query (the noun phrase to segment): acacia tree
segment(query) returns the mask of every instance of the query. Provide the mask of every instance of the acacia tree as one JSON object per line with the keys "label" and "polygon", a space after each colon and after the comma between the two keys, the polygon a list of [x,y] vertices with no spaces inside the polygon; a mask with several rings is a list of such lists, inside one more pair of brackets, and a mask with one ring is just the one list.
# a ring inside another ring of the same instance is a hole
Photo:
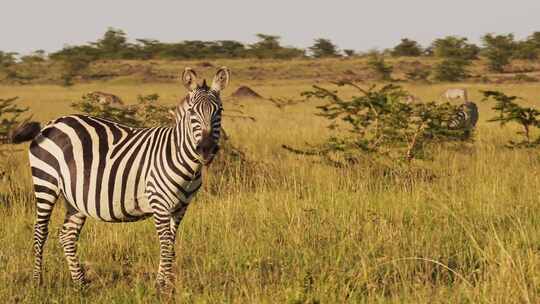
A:
{"label": "acacia tree", "polygon": [[0,67],[6,67],[12,65],[16,62],[15,56],[18,54],[14,52],[6,52],[0,51]]}
{"label": "acacia tree", "polygon": [[111,59],[117,59],[122,58],[122,56],[126,51],[129,47],[129,46],[125,32],[123,30],[112,28],[108,28],[108,30],[104,33],[103,37],[96,42],[92,43],[100,52],[102,58]]}
{"label": "acacia tree", "polygon": [[434,73],[434,78],[439,81],[446,81],[453,82],[460,81],[468,77],[466,67],[470,65],[470,61],[458,58],[447,58],[442,61],[435,66]]}
{"label": "acacia tree", "polygon": [[506,65],[510,63],[510,60],[514,52],[516,46],[513,34],[503,35],[499,35],[487,34],[482,37],[482,39],[484,46],[484,53],[488,60],[488,66],[490,70],[497,72],[503,72]]}
{"label": "acacia tree", "polygon": [[28,108],[23,108],[16,105],[15,102],[19,97],[12,97],[14,98],[0,99],[0,142],[6,143],[10,141],[11,134],[15,127],[21,124],[20,118],[24,113],[28,111]]}
{"label": "acacia tree", "polygon": [[510,96],[498,91],[484,91],[484,100],[495,100],[495,105],[491,108],[500,114],[488,120],[490,122],[497,122],[502,126],[503,126],[509,123],[514,123],[519,124],[522,130],[516,133],[524,138],[520,141],[514,141],[512,140],[506,145],[511,148],[527,148],[540,146],[540,136],[534,140],[532,138],[532,130],[536,129],[540,130],[540,111],[532,107],[523,107],[515,102],[520,97],[514,96]]}
{"label": "acacia tree", "polygon": [[421,56],[423,52],[422,48],[419,44],[419,43],[413,40],[411,40],[407,38],[403,38],[400,43],[396,46],[395,46],[391,52],[392,56],[405,56],[416,57]]}
{"label": "acacia tree", "polygon": [[369,68],[376,74],[379,80],[388,81],[393,81],[391,76],[393,69],[392,65],[387,64],[385,60],[383,55],[377,52],[371,52],[367,63]]}
{"label": "acacia tree", "polygon": [[311,52],[313,57],[315,58],[334,57],[339,57],[338,49],[336,45],[331,42],[331,40],[322,38],[317,38],[314,43],[313,46],[309,47],[310,52]]}
{"label": "acacia tree", "polygon": [[477,58],[480,50],[478,46],[468,43],[468,39],[464,37],[450,36],[446,36],[448,37],[437,39],[434,41],[429,49],[432,51],[434,56],[445,58],[456,58],[469,61]]}
{"label": "acacia tree", "polygon": [[302,93],[303,97],[324,100],[325,104],[317,107],[320,111],[317,115],[324,117],[330,121],[329,128],[335,132],[323,145],[312,147],[312,151],[304,151],[286,146],[283,147],[296,153],[309,154],[319,154],[324,156],[333,163],[344,166],[344,162],[337,162],[331,158],[333,154],[341,154],[347,163],[355,163],[363,153],[395,160],[408,160],[423,158],[429,154],[429,147],[436,143],[445,143],[468,139],[464,130],[450,128],[447,123],[458,111],[457,107],[448,103],[438,104],[433,102],[411,104],[406,102],[407,93],[400,87],[391,84],[378,88],[374,86],[365,89],[351,82],[339,82],[337,86],[348,86],[357,90],[360,94],[349,99],[341,97],[337,91],[313,85],[313,90]]}
{"label": "acacia tree", "polygon": [[259,41],[251,45],[248,53],[253,56],[260,58],[270,58],[287,59],[299,57],[302,57],[306,54],[303,50],[291,47],[285,47],[281,46],[280,42],[281,36],[262,34],[260,33],[256,35]]}

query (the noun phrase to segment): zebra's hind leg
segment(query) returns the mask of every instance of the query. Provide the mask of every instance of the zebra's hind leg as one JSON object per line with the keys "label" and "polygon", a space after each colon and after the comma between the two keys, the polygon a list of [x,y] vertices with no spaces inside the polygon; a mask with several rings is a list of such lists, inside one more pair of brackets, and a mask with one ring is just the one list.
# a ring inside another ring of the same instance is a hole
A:
{"label": "zebra's hind leg", "polygon": [[63,226],[59,236],[60,243],[63,248],[73,282],[82,287],[88,283],[85,276],[84,270],[81,266],[76,253],[77,249],[77,243],[81,231],[84,225],[86,218],[87,217],[67,204],[67,210]]}
{"label": "zebra's hind leg", "polygon": [[39,179],[38,177],[34,176],[34,190],[36,198],[36,219],[34,229],[33,243],[34,253],[34,257],[33,280],[38,284],[42,284],[43,255],[43,251],[49,232],[48,227],[53,208],[59,196],[59,190],[57,184]]}

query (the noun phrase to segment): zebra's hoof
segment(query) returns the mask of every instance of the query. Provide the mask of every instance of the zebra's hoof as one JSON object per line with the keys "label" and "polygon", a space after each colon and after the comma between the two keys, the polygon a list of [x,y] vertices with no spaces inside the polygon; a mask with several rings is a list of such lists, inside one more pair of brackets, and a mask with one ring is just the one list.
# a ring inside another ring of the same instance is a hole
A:
{"label": "zebra's hoof", "polygon": [[174,292],[174,284],[172,279],[161,275],[159,275],[156,281],[156,285],[159,292],[168,293]]}
{"label": "zebra's hoof", "polygon": [[85,290],[89,288],[91,284],[91,282],[85,278],[81,278],[74,282],[77,288],[81,290]]}

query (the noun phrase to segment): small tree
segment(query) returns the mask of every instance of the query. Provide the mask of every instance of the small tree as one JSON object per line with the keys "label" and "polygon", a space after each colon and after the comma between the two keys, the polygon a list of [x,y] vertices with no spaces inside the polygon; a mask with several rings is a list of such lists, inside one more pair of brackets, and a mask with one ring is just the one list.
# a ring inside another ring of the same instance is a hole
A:
{"label": "small tree", "polygon": [[429,77],[431,73],[431,71],[425,68],[420,68],[418,67],[413,70],[406,73],[407,80],[408,79],[412,81],[418,81],[427,82]]}
{"label": "small tree", "polygon": [[512,34],[504,35],[497,35],[487,34],[481,38],[485,47],[484,52],[488,60],[488,66],[491,71],[498,72],[503,72],[506,65],[510,63],[510,60],[514,52],[515,48],[514,36]]}
{"label": "small tree", "polygon": [[28,108],[22,108],[16,105],[15,102],[19,97],[12,97],[14,98],[0,99],[0,142],[6,143],[10,141],[11,133],[15,127],[21,124],[20,118],[24,113],[28,111]]}
{"label": "small tree", "polygon": [[6,52],[0,51],[0,67],[6,67],[15,64],[16,61],[15,56],[18,54],[14,52]]}
{"label": "small tree", "polygon": [[508,123],[518,123],[522,129],[516,133],[524,138],[524,139],[518,142],[510,140],[507,146],[512,148],[533,147],[540,146],[540,136],[534,140],[532,138],[532,129],[536,129],[540,130],[540,111],[531,107],[523,107],[514,102],[520,97],[512,96],[508,96],[501,92],[497,91],[484,91],[484,100],[495,100],[495,105],[491,108],[499,113],[499,115],[488,120],[490,122],[499,122],[502,127]]}
{"label": "small tree", "polygon": [[376,74],[379,79],[379,80],[388,81],[392,81],[391,75],[394,68],[390,65],[386,64],[385,60],[383,55],[382,55],[377,52],[371,52],[367,63],[369,68]]}
{"label": "small tree", "polygon": [[400,43],[396,46],[394,48],[391,52],[392,56],[405,56],[416,57],[421,56],[423,51],[421,46],[420,46],[418,42],[411,40],[407,38],[403,38]]}
{"label": "small tree", "polygon": [[536,44],[532,41],[526,40],[528,41],[522,41],[515,44],[515,48],[513,53],[512,58],[526,60],[530,60],[530,61],[538,59],[539,55],[539,49]]}
{"label": "small tree", "polygon": [[303,57],[305,54],[304,50],[299,49],[290,47],[284,47],[280,45],[280,36],[272,35],[268,35],[260,33],[256,35],[259,41],[251,45],[248,53],[258,58],[265,58],[288,59],[300,57]]}
{"label": "small tree", "polygon": [[379,88],[375,86],[365,89],[351,82],[340,82],[338,86],[350,86],[357,90],[361,95],[346,99],[340,96],[337,91],[330,90],[314,85],[313,90],[302,93],[304,97],[325,100],[326,104],[316,107],[321,110],[318,115],[327,118],[330,122],[329,128],[335,131],[335,135],[331,136],[325,144],[317,147],[312,151],[303,151],[284,146],[294,152],[311,154],[318,153],[329,157],[334,153],[342,154],[347,162],[354,162],[363,154],[367,153],[384,158],[409,161],[425,157],[428,153],[429,147],[436,143],[457,141],[465,139],[464,130],[453,130],[449,128],[448,121],[456,114],[457,108],[447,103],[440,105],[433,102],[429,103],[408,104],[405,99],[407,93],[398,86],[389,85]]}
{"label": "small tree", "polygon": [[527,41],[534,45],[538,49],[540,49],[540,31],[537,31],[530,35],[527,39]]}
{"label": "small tree", "polygon": [[436,80],[441,81],[447,81],[454,82],[464,80],[467,76],[467,72],[466,68],[470,63],[466,60],[455,58],[446,59],[441,62],[435,66],[434,76]]}
{"label": "small tree", "polygon": [[125,33],[123,30],[112,28],[108,28],[108,30],[104,33],[103,37],[93,44],[97,48],[101,54],[101,58],[114,59],[118,59],[122,58],[122,54],[129,48],[129,44],[127,42],[127,38]]}
{"label": "small tree", "polygon": [[448,37],[437,39],[434,41],[429,49],[432,51],[435,56],[445,58],[452,58],[464,60],[469,61],[477,58],[480,50],[478,46],[468,43],[468,39],[463,37],[449,36]]}
{"label": "small tree", "polygon": [[63,61],[63,70],[62,75],[63,85],[68,86],[73,85],[73,79],[74,77],[82,74],[87,68],[90,64],[92,60],[88,57],[82,56],[72,56],[66,57]]}
{"label": "small tree", "polygon": [[311,52],[313,57],[317,58],[330,57],[338,57],[339,55],[338,50],[336,45],[334,44],[328,39],[326,39],[320,38],[315,40],[314,46],[308,47]]}
{"label": "small tree", "polygon": [[356,54],[355,50],[351,49],[344,49],[343,51],[346,56],[349,57],[354,57]]}

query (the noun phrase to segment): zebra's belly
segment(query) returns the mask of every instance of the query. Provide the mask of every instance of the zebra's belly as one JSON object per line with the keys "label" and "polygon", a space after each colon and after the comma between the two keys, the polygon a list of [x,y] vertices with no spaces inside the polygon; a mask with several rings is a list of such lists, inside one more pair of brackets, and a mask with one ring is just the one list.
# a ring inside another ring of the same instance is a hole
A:
{"label": "zebra's belly", "polygon": [[60,174],[63,178],[62,183],[62,191],[67,201],[75,208],[87,216],[110,222],[134,221],[147,216],[152,213],[145,193],[146,187],[145,167],[132,163],[126,158],[113,159],[105,156],[101,163],[95,160],[84,165],[84,161],[80,159],[60,159],[59,163],[66,162],[59,166],[65,168]]}
{"label": "zebra's belly", "polygon": [[144,191],[144,182],[137,186],[134,179],[130,178],[126,182],[102,183],[100,187],[97,180],[90,180],[88,184],[72,184],[73,189],[63,184],[63,193],[67,201],[76,209],[86,215],[103,221],[112,222],[124,222],[135,221],[149,217],[152,213],[149,203]]}

